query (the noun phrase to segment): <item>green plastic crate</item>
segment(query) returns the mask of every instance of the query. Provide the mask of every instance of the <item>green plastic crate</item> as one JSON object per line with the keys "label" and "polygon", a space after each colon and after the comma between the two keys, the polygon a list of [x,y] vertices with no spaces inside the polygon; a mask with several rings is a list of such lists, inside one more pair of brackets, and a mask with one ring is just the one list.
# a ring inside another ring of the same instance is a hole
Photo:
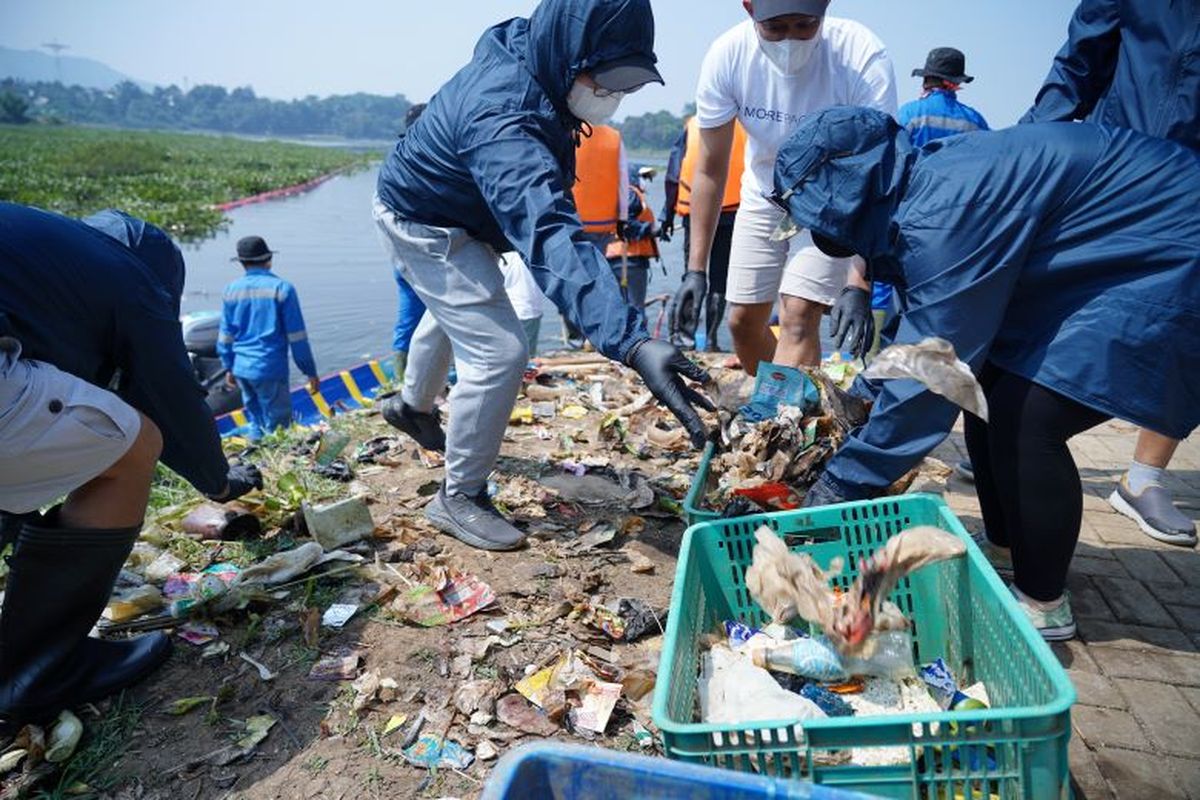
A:
{"label": "green plastic crate", "polygon": [[705,487],[715,450],[714,442],[708,442],[703,450],[701,458],[691,486],[684,499],[683,507],[686,517],[686,521],[689,526],[719,518],[721,513],[701,508],[705,494]]}
{"label": "green plastic crate", "polygon": [[[958,798],[1069,798],[1070,709],[1076,695],[1067,675],[961,525],[939,497],[914,495],[701,523],[686,530],[679,559],[652,711],[668,757],[743,771],[801,779],[889,797],[946,800]],[[966,544],[968,556],[928,566],[903,579],[890,597],[912,621],[914,658],[920,666],[942,656],[964,685],[985,680],[993,707],[987,710],[903,715],[758,722],[742,726],[698,723],[697,682],[702,637],[731,618],[757,627],[768,620],[746,591],[743,576],[752,559],[755,530],[764,523],[783,536],[793,550],[808,552],[823,568],[837,555],[847,562],[838,583],[845,589],[857,574],[857,565],[889,537],[914,525],[931,524],[958,535]],[[866,746],[905,746],[909,763],[897,766],[864,766],[828,763],[836,751]]]}

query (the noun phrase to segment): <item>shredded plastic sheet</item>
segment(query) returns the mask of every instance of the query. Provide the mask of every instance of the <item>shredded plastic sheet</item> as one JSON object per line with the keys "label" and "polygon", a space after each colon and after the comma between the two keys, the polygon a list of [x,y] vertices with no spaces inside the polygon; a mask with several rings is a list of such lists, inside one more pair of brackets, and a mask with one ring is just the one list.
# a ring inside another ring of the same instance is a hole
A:
{"label": "shredded plastic sheet", "polygon": [[846,594],[834,594],[829,580],[842,572],[842,558],[832,559],[828,570],[822,570],[808,554],[790,552],[783,540],[766,525],[756,531],[757,543],[751,564],[746,573],[746,585],[755,601],[777,621],[786,623],[797,616],[820,627],[841,654],[870,657],[876,644],[874,634],[907,627],[907,620],[886,598],[902,577],[923,566],[965,554],[965,545],[956,537],[933,526],[917,526],[894,536],[861,566],[859,575]]}
{"label": "shredded plastic sheet", "polygon": [[864,378],[877,379],[906,378],[915,379],[937,394],[942,396],[986,422],[988,418],[987,402],[982,389],[968,365],[958,359],[951,343],[941,338],[929,337],[914,345],[898,344],[887,347],[878,354],[862,374]]}
{"label": "shredded plastic sheet", "polygon": [[768,671],[754,665],[747,655],[735,653],[727,647],[719,644],[704,655],[701,675],[699,679],[699,698],[702,722],[711,724],[728,723],[737,724],[777,720],[822,718],[826,716],[814,702],[782,688]]}

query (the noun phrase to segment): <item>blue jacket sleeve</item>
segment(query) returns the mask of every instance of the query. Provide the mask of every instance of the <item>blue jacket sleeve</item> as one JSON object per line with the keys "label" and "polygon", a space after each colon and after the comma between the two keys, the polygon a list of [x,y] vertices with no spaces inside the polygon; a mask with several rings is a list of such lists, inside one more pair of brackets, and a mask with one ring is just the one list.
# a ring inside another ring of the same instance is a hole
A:
{"label": "blue jacket sleeve", "polygon": [[[909,281],[906,309],[895,342],[908,345],[936,335],[951,342],[958,356],[979,374],[1002,322],[1034,232],[1034,214],[1024,214],[1022,208],[1001,213],[983,208],[973,219],[941,219],[905,229],[906,250],[905,274]],[[845,500],[876,497],[935,448],[949,432],[960,409],[912,379],[886,380],[866,424],[851,434],[829,464],[826,473]]]}
{"label": "blue jacket sleeve", "polygon": [[307,377],[317,377],[317,371],[308,339],[297,294],[292,286],[284,284],[279,291],[278,300],[284,326],[297,368]]}
{"label": "blue jacket sleeve", "polygon": [[659,219],[666,222],[673,222],[678,198],[679,182],[683,159],[685,155],[687,140],[686,127],[679,135],[674,143],[670,153],[664,177],[665,197],[663,209]]}
{"label": "blue jacket sleeve", "polygon": [[1036,98],[1034,105],[1021,119],[1019,123],[1079,120],[1086,118],[1112,82],[1116,66],[1121,37],[1120,0],[1082,0],[1069,23],[1068,39],[1056,56],[1048,75]]}
{"label": "blue jacket sleeve", "polygon": [[229,373],[233,375],[234,361],[234,352],[233,345],[236,340],[237,334],[231,307],[229,303],[223,303],[222,318],[217,341],[216,349],[224,367]]}
{"label": "blue jacket sleeve", "polygon": [[522,112],[509,117],[494,113],[465,122],[470,131],[459,153],[503,233],[524,260],[542,291],[603,355],[622,362],[632,345],[649,336],[637,311],[624,302],[619,285],[603,253],[587,239],[557,163],[544,141],[540,129]]}
{"label": "blue jacket sleeve", "polygon": [[205,495],[221,494],[226,488],[228,467],[212,415],[190,365],[183,341],[181,325],[172,313],[165,295],[158,302],[158,294],[146,290],[136,311],[121,315],[120,352],[124,354],[120,396],[151,419],[160,429],[163,439],[162,461]]}

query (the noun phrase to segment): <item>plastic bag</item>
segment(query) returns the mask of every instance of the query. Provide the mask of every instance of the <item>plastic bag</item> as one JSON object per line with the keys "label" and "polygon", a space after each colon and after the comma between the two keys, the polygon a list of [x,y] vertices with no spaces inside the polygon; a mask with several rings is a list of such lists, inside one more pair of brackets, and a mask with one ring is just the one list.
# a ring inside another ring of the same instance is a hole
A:
{"label": "plastic bag", "polygon": [[723,645],[717,645],[704,655],[699,684],[699,697],[702,722],[714,724],[724,723],[733,724],[779,720],[824,718],[824,714],[816,704],[806,698],[782,688],[767,671],[755,666],[748,657],[734,653]]}

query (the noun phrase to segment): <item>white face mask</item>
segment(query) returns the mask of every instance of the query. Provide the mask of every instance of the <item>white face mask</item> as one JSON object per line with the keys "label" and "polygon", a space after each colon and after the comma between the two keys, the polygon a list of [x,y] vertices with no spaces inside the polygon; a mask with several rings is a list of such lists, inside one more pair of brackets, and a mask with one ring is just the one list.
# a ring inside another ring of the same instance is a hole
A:
{"label": "white face mask", "polygon": [[625,93],[621,92],[615,92],[601,96],[592,88],[576,80],[573,85],[567,97],[567,104],[570,111],[578,118],[592,125],[604,124],[615,114]]}
{"label": "white face mask", "polygon": [[765,56],[785,75],[795,75],[809,62],[820,40],[820,33],[808,40],[787,39],[779,41],[769,41],[759,36],[759,46]]}

